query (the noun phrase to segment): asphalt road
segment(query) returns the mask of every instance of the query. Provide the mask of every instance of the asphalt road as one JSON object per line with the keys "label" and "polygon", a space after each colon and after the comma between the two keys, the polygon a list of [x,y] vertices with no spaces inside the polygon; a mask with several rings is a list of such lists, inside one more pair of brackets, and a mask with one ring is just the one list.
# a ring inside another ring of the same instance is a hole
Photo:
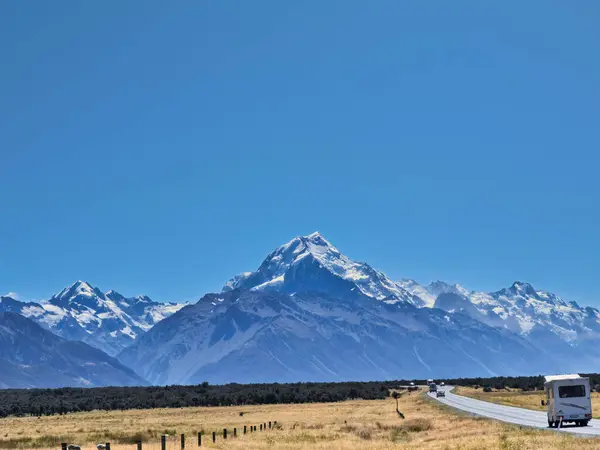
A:
{"label": "asphalt road", "polygon": [[454,408],[480,416],[491,418],[513,424],[550,430],[557,432],[565,432],[586,435],[596,435],[600,436],[600,419],[592,419],[587,427],[578,427],[569,424],[559,429],[548,428],[547,415],[544,411],[534,411],[520,408],[505,406],[457,395],[450,392],[454,387],[449,386],[445,386],[446,397],[436,398],[435,394],[428,394],[434,399],[444,404]]}

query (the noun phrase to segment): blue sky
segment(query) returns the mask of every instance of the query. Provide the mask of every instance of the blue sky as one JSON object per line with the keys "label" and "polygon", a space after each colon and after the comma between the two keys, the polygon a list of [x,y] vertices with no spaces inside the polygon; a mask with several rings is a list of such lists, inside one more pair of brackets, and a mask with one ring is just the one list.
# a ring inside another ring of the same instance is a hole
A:
{"label": "blue sky", "polygon": [[586,304],[600,305],[599,260],[600,187],[598,182],[600,118],[600,3],[593,1],[417,2],[343,0],[292,2],[272,1],[248,2],[62,2],[0,2],[0,292],[16,291],[22,299],[44,299],[78,278],[129,295],[145,293],[159,300],[192,300],[217,289],[234,273],[255,269],[270,250],[294,237],[318,230],[348,256],[368,262],[394,278],[410,277],[425,283],[437,279],[461,283],[471,289],[496,290],[519,279]]}

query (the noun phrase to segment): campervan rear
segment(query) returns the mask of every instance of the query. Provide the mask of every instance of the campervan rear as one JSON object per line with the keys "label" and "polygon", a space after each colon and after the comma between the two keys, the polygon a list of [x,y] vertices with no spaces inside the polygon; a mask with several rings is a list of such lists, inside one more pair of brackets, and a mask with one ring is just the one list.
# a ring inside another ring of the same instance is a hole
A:
{"label": "campervan rear", "polygon": [[544,386],[546,394],[546,398],[548,421],[549,427],[558,427],[565,423],[569,422],[574,423],[578,426],[586,426],[591,419],[592,415],[590,386],[588,378],[575,375],[564,375],[546,376]]}

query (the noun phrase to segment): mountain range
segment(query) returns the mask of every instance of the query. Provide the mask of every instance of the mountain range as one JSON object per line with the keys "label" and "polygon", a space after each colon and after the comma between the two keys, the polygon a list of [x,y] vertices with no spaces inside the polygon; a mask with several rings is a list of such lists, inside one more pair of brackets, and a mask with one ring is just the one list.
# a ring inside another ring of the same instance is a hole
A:
{"label": "mountain range", "polygon": [[345,256],[317,232],[292,240],[270,253],[256,271],[237,275],[225,284],[221,293],[205,295],[196,305],[188,306],[158,324],[118,356],[152,383],[194,383],[204,380],[215,382],[247,382],[363,379],[507,375],[592,369],[600,359],[600,354],[588,343],[597,342],[598,310],[565,302],[555,295],[534,289],[526,283],[516,282],[509,288],[489,294],[470,292],[460,286],[437,282],[423,286],[412,280],[394,281],[366,263],[356,262]]}
{"label": "mountain range", "polygon": [[106,352],[110,355],[115,355],[134,342],[134,340],[161,320],[179,310],[184,304],[154,302],[146,296],[127,298],[112,290],[105,293],[83,281],[78,281],[65,288],[48,300],[39,303],[18,301],[10,297],[0,297],[0,312],[15,312],[33,320],[45,328],[60,336],[70,340],[80,340]]}
{"label": "mountain range", "polygon": [[323,381],[506,375],[594,371],[600,359],[600,313],[596,308],[584,307],[518,281],[499,291],[487,293],[470,291],[459,285],[437,281],[425,286],[411,279],[393,280],[367,263],[355,261],[343,254],[318,232],[293,239],[270,253],[255,271],[241,273],[225,283],[221,292],[206,294],[195,304],[161,304],[144,297],[126,298],[113,291],[104,293],[85,282],[77,282],[46,301],[39,303],[25,303],[6,297],[0,298],[0,311],[16,312],[37,322],[43,327],[69,340],[80,340],[116,356],[125,366],[134,368],[140,378],[154,384],[295,381]]}
{"label": "mountain range", "polygon": [[2,312],[0,316],[0,388],[46,388],[68,386],[85,387],[107,385],[145,385],[148,383],[133,371],[100,350],[79,341],[69,341],[49,332],[33,321],[15,313]]}

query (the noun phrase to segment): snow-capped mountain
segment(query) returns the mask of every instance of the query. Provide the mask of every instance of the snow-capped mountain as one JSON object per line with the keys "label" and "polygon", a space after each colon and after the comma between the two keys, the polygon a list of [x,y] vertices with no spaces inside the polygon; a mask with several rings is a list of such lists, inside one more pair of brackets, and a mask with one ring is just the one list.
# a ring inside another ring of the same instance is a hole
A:
{"label": "snow-capped mountain", "polygon": [[8,297],[2,297],[0,304],[0,311],[16,312],[37,322],[44,327],[58,335],[70,340],[81,340],[112,355],[116,354],[161,320],[171,315],[185,305],[179,304],[167,304],[155,302],[145,296],[126,298],[113,290],[105,293],[83,281],[78,281],[42,303],[23,303]]}
{"label": "snow-capped mountain", "polygon": [[0,312],[0,388],[33,388],[72,386],[86,387],[114,385],[130,386],[135,385],[147,385],[148,383],[120,362],[101,351],[82,342],[70,341],[55,335],[33,321],[13,312]]}
{"label": "snow-capped mountain", "polygon": [[403,283],[394,282],[383,273],[374,269],[366,263],[356,262],[341,253],[319,233],[316,232],[307,236],[297,237],[272,252],[255,272],[246,272],[236,276],[225,284],[222,292],[227,292],[235,289],[265,291],[274,291],[288,293],[312,291],[324,293],[341,298],[348,298],[366,296],[389,303],[403,302],[418,306],[425,306],[433,301],[429,298],[422,298],[414,293]]}
{"label": "snow-capped mountain", "polygon": [[262,290],[234,290],[223,293],[206,295],[197,304],[186,307],[158,324],[119,355],[119,359],[155,384],[194,384],[206,381],[213,383],[241,382],[370,380],[416,377],[530,373],[532,365],[552,371],[559,367],[555,360],[542,354],[523,339],[507,330],[490,327],[461,314],[447,313],[437,309],[419,308],[404,302],[389,304],[364,295],[340,299],[316,292],[291,294]]}
{"label": "snow-capped mountain", "polygon": [[[227,282],[220,294],[209,294],[158,324],[119,355],[120,359],[138,370],[140,375],[155,383],[246,382],[367,379],[525,374],[558,371],[592,369],[600,360],[600,352],[594,351],[572,353],[572,347],[553,335],[533,339],[522,330],[505,326],[510,314],[520,316],[509,306],[536,301],[550,302],[560,308],[570,307],[550,294],[535,292],[522,286],[488,295],[488,302],[458,285],[450,285],[439,281],[423,287],[413,280],[393,281],[367,264],[355,262],[342,254],[318,233],[292,239],[271,253],[255,272],[246,272]],[[506,316],[496,308],[503,305]],[[549,311],[547,318],[554,318],[556,314]],[[540,315],[545,311],[536,303]]]}
{"label": "snow-capped mountain", "polygon": [[547,372],[593,372],[600,362],[600,311],[565,301],[555,294],[534,289],[529,283],[516,282],[510,287],[491,293],[469,291],[461,286],[438,281],[425,286],[409,279],[394,281],[369,265],[349,259],[318,233],[293,239],[270,253],[255,272],[243,272],[226,283],[221,293],[204,295],[195,305],[161,304],[144,297],[127,298],[113,291],[104,293],[86,283],[77,282],[41,304],[20,302],[8,297],[0,297],[0,311],[19,312],[67,339],[81,340],[105,350],[136,370],[141,377],[157,384],[212,382],[239,382],[355,380],[533,374]]}
{"label": "snow-capped mountain", "polygon": [[[558,296],[552,293],[536,289],[529,283],[517,281],[511,286],[492,293],[474,292],[469,292],[460,287],[438,284],[439,293],[451,293],[462,299],[463,310],[473,317],[492,326],[500,326],[533,340],[547,339],[551,335],[572,346],[584,346],[591,342],[600,343],[600,310],[590,307],[583,307],[574,302],[566,302]],[[441,301],[439,296],[435,306],[448,311],[455,311],[461,308],[459,299],[453,304]]]}

